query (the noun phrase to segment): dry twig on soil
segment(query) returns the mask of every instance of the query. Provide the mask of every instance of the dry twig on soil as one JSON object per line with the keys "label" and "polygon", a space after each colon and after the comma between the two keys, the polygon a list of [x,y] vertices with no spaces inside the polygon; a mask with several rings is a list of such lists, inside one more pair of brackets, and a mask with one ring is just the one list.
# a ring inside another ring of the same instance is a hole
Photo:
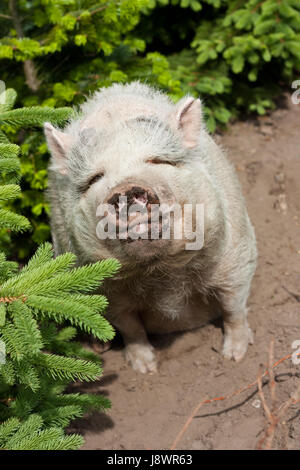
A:
{"label": "dry twig on soil", "polygon": [[263,390],[261,369],[259,372],[257,381],[259,394],[265,413],[267,420],[267,428],[265,434],[259,441],[256,448],[260,450],[263,449],[268,450],[272,448],[272,444],[274,439],[277,426],[280,425],[285,436],[286,446],[287,448],[287,432],[285,423],[283,420],[284,416],[292,404],[299,402],[300,396],[300,385],[287,401],[276,407],[277,398],[276,397],[276,384],[274,376],[274,372],[272,365],[274,358],[274,340],[272,338],[269,349],[269,358],[268,371],[270,379],[269,384],[271,400],[271,405],[269,408]]}
{"label": "dry twig on soil", "polygon": [[[242,388],[228,395],[202,400],[193,410],[172,444],[169,450],[175,450],[179,442],[190,425],[196,414],[203,405],[212,403],[218,401],[226,400],[242,393],[257,385],[258,389],[264,409],[270,423],[265,435],[258,444],[263,445],[266,439],[267,443],[264,445],[272,445],[275,429],[277,425],[292,404],[300,403],[300,385],[298,388],[287,401],[276,410],[274,417],[266,402],[265,398],[262,391],[262,379],[269,374],[270,379],[271,409],[275,409],[276,398],[275,383],[274,370],[278,365],[291,358],[292,354],[287,355],[274,363],[274,341],[272,338],[269,350],[269,362],[268,367],[263,373],[259,372],[257,380]],[[281,422],[282,426],[284,427],[285,423]]]}

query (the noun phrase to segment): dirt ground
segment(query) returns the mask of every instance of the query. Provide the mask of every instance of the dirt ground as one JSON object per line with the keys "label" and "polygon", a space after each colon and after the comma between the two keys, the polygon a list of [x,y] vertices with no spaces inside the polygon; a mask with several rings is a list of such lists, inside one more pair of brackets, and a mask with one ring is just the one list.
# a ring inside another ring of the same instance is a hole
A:
{"label": "dirt ground", "polygon": [[[290,97],[286,96],[282,107],[271,114],[255,120],[235,122],[223,135],[215,136],[228,151],[229,157],[236,167],[247,202],[250,217],[255,227],[258,243],[259,261],[249,300],[249,322],[255,334],[255,342],[241,363],[230,362],[221,357],[222,330],[219,324],[211,324],[199,330],[182,334],[151,338],[158,351],[159,369],[157,374],[144,376],[135,372],[124,363],[120,341],[116,340],[111,348],[102,353],[104,374],[99,383],[80,385],[79,390],[107,395],[112,403],[112,409],[107,414],[97,414],[75,421],[71,430],[83,434],[86,442],[83,449],[147,449],[154,450],[169,449],[193,409],[201,400],[229,394],[256,380],[260,364],[266,364],[271,337],[275,338],[275,360],[293,352],[292,342],[300,339],[300,107],[291,103]],[[177,449],[255,449],[258,442],[264,435],[266,421],[264,411],[255,386],[239,395],[229,399],[202,406],[178,444]],[[300,412],[299,403],[291,406],[285,418],[285,432],[278,427],[272,448],[300,449]],[[289,358],[275,369],[278,404],[284,403],[300,383],[300,364],[295,366]],[[268,383],[263,388],[269,403]]]}

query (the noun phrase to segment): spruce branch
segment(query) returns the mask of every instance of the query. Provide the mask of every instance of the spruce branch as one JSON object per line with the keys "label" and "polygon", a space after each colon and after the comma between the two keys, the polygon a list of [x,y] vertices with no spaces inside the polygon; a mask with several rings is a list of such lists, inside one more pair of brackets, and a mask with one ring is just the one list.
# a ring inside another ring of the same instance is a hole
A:
{"label": "spruce branch", "polygon": [[45,423],[51,426],[60,426],[65,427],[69,425],[70,421],[83,416],[84,412],[83,407],[76,405],[68,405],[64,406],[53,406],[47,409],[40,413]]}
{"label": "spruce branch", "polygon": [[25,303],[19,300],[11,303],[8,308],[8,312],[11,313],[16,330],[22,342],[27,348],[27,355],[35,355],[39,353],[43,346],[41,334],[36,321],[33,317],[31,311],[25,304]]}
{"label": "spruce branch", "polygon": [[54,378],[58,378],[62,379],[88,381],[95,380],[100,377],[102,370],[97,364],[79,359],[64,357],[52,354],[45,354],[41,353],[33,358],[33,363],[37,366],[42,367],[46,373],[50,375]]}
{"label": "spruce branch", "polygon": [[0,365],[0,379],[1,383],[7,385],[11,386],[15,384],[16,380],[16,376],[13,363],[11,359],[7,359],[5,364]]}
{"label": "spruce branch", "polygon": [[21,193],[20,187],[17,185],[11,184],[7,184],[7,185],[0,187],[0,201],[5,201],[19,197]]}
{"label": "spruce branch", "polygon": [[[53,248],[48,242],[40,247],[25,267],[18,272],[18,263],[7,260],[4,254],[0,252],[0,336],[6,356],[5,364],[0,364],[0,448],[13,450],[46,449],[76,449],[83,443],[82,437],[75,434],[66,437],[63,429],[73,418],[82,416],[87,410],[109,408],[109,401],[101,397],[74,397],[65,403],[59,401],[68,383],[75,380],[96,380],[101,374],[100,359],[92,352],[84,349],[80,343],[72,341],[78,332],[74,325],[104,340],[112,338],[115,331],[101,314],[107,306],[107,299],[101,295],[86,295],[99,286],[103,279],[114,274],[120,268],[116,260],[108,260],[92,265],[76,268],[76,256],[70,252],[53,259]],[[10,143],[2,130],[0,131],[0,228],[17,231],[27,230],[31,226],[24,217],[9,210],[9,202],[22,194],[17,183],[20,177],[19,147]],[[40,107],[11,110],[16,98],[15,90],[6,90],[0,101],[0,124],[14,127],[41,126],[45,120],[60,124],[70,117],[72,112],[68,108],[54,109]],[[57,324],[67,321],[73,325],[60,328]]]}
{"label": "spruce branch", "polygon": [[37,391],[40,387],[40,380],[38,374],[38,373],[34,367],[25,360],[19,362],[14,365],[15,373],[19,383],[24,385],[30,388],[33,392],[37,392]]}
{"label": "spruce branch", "polygon": [[55,109],[47,107],[27,107],[4,112],[0,113],[0,124],[8,124],[14,128],[35,127],[43,127],[44,122],[48,121],[54,124],[59,125],[64,123],[72,116],[73,112],[71,108],[59,108]]}
{"label": "spruce branch", "polygon": [[22,360],[26,355],[27,351],[26,344],[22,343],[22,339],[20,339],[19,334],[12,322],[6,321],[5,325],[1,328],[0,333],[0,337],[4,342],[6,346],[6,350],[12,358],[18,361]]}
{"label": "spruce branch", "polygon": [[28,436],[29,436],[35,433],[40,430],[43,424],[43,420],[40,416],[36,414],[32,414],[25,422],[21,423],[19,423],[19,426],[16,433],[10,438],[6,441],[6,444],[8,448],[12,449],[19,444],[20,440],[21,441]]}
{"label": "spruce branch", "polygon": [[23,274],[34,269],[38,268],[48,262],[52,261],[53,255],[53,249],[51,244],[47,242],[40,246],[24,268],[22,270],[22,274]]}
{"label": "spruce branch", "polygon": [[67,320],[72,324],[87,332],[92,334],[99,339],[106,341],[112,339],[114,335],[114,329],[105,318],[91,309],[84,305],[69,299],[67,295],[61,298],[33,295],[28,295],[26,302],[27,305],[35,309],[35,311],[40,312],[46,317],[55,319],[56,323],[63,323]]}
{"label": "spruce branch", "polygon": [[17,418],[13,417],[11,418],[10,418],[6,421],[4,423],[0,424],[0,446],[6,442],[15,432],[19,428],[20,424],[19,420]]}
{"label": "spruce branch", "polygon": [[[16,295],[21,295],[29,291],[32,285],[43,284],[43,281],[65,272],[75,264],[76,256],[72,253],[66,253],[56,258],[38,265],[38,259],[40,256],[44,257],[48,256],[47,247],[44,250],[38,251],[35,258],[16,276],[3,284],[0,289],[0,295],[8,296],[13,294]],[[38,288],[38,293],[45,292]]]}
{"label": "spruce branch", "polygon": [[[45,296],[71,293],[76,291],[88,293],[94,290],[100,286],[102,280],[108,277],[110,277],[117,272],[120,266],[119,262],[114,259],[109,259],[76,268],[66,273],[59,274],[49,279],[30,286],[26,286],[26,296],[42,293]],[[3,288],[4,294],[7,290],[4,284]],[[23,287],[20,285],[17,290],[17,292]],[[66,255],[61,255],[62,257]]]}
{"label": "spruce branch", "polygon": [[8,144],[9,142],[9,140],[4,133],[0,130],[0,144]]}
{"label": "spruce branch", "polygon": [[0,158],[10,158],[14,156],[16,157],[19,155],[20,149],[17,145],[9,143],[0,143]]}
{"label": "spruce branch", "polygon": [[76,434],[65,436],[61,428],[59,427],[52,427],[47,429],[43,429],[44,423],[42,417],[37,414],[32,414],[22,423],[15,418],[12,418],[5,423],[0,428],[0,436],[2,447],[8,450],[69,450],[76,449],[83,444],[83,438]]}
{"label": "spruce branch", "polygon": [[16,232],[22,232],[27,230],[30,228],[30,224],[28,220],[23,216],[14,213],[8,210],[0,208],[0,228],[4,228],[12,230]]}
{"label": "spruce branch", "polygon": [[61,428],[50,428],[38,432],[28,436],[15,445],[8,449],[15,450],[75,450],[82,446],[83,442],[83,437],[76,434],[68,435],[63,435]]}
{"label": "spruce branch", "polygon": [[0,182],[2,181],[1,180],[7,184],[14,184],[19,182],[20,178],[20,163],[18,159],[16,158],[5,159],[1,159],[1,155],[0,157]]}
{"label": "spruce branch", "polygon": [[61,342],[68,342],[76,337],[77,333],[77,332],[76,328],[72,327],[64,327],[66,328],[62,328],[55,336],[56,341]]}
{"label": "spruce branch", "polygon": [[16,262],[11,261],[7,261],[4,253],[0,252],[0,283],[4,282],[5,281],[9,278],[13,276],[18,270],[18,263]]}

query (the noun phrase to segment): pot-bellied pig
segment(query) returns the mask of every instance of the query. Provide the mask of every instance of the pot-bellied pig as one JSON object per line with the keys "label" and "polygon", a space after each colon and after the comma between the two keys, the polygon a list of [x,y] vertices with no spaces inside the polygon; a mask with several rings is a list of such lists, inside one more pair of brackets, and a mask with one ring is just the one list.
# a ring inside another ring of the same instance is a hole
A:
{"label": "pot-bellied pig", "polygon": [[241,360],[253,338],[247,320],[247,300],[256,264],[256,245],[255,236],[235,172],[222,150],[207,132],[203,121],[200,100],[187,95],[175,104],[163,93],[137,82],[125,85],[117,84],[97,92],[86,101],[65,129],[61,130],[46,122],[45,132],[51,155],[48,198],[51,204],[51,222],[53,241],[56,254],[71,251],[75,253],[81,265],[112,257],[120,261],[122,267],[116,278],[105,281],[103,288],[110,302],[106,316],[122,334],[125,345],[125,356],[135,369],[144,372],[156,370],[155,353],[147,337],[147,333],[161,333],[195,328],[222,314],[224,325],[223,355],[228,359]]}

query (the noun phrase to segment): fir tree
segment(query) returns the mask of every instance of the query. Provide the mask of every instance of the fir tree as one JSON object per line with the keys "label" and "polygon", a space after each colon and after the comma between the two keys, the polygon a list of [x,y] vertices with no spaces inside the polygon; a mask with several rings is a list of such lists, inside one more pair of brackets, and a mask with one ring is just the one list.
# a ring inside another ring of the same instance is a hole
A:
{"label": "fir tree", "polygon": [[[53,259],[52,246],[48,242],[40,247],[25,267],[19,271],[17,263],[6,259],[5,254],[0,251],[0,449],[23,450],[37,449],[44,450],[61,450],[76,449],[82,445],[83,439],[78,434],[66,435],[64,429],[72,419],[79,417],[90,410],[103,410],[110,406],[109,400],[101,396],[89,394],[63,393],[70,381],[78,380],[91,381],[100,377],[102,372],[99,358],[94,354],[85,350],[79,343],[72,341],[79,329],[92,334],[104,342],[114,336],[113,328],[101,314],[107,306],[107,300],[103,295],[90,295],[103,279],[114,274],[119,267],[118,261],[110,259],[82,267],[75,267],[76,257],[70,252]],[[19,178],[20,168],[18,157],[19,147],[10,143],[3,130],[10,126],[18,128],[41,125],[45,120],[60,123],[67,119],[71,112],[68,108],[54,109],[36,107],[11,110],[17,94],[9,88],[0,95],[0,188],[0,228],[11,231],[24,231],[30,227],[27,219],[7,209],[6,202],[20,196]]]}

